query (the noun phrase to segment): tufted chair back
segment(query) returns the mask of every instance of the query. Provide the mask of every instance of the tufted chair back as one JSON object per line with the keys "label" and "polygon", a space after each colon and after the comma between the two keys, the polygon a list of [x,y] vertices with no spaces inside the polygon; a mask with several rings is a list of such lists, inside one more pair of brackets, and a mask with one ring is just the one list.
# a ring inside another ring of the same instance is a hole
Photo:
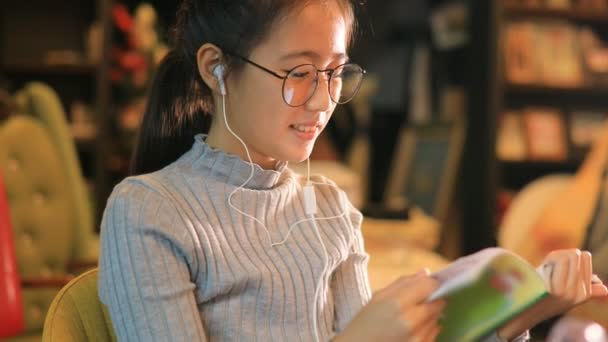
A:
{"label": "tufted chair back", "polygon": [[30,82],[14,95],[14,100],[20,113],[28,115],[40,122],[47,130],[50,138],[57,150],[57,154],[63,165],[62,171],[66,174],[67,178],[69,196],[75,211],[71,216],[74,225],[81,227],[75,233],[82,243],[74,245],[74,255],[78,260],[95,259],[98,254],[97,239],[90,239],[90,235],[94,232],[94,222],[91,198],[87,192],[78,158],[75,144],[66,119],[66,114],[57,93],[49,86],[40,82]]}
{"label": "tufted chair back", "polygon": [[[40,341],[45,317],[51,302],[61,288],[81,270],[94,267],[97,261],[98,240],[93,231],[92,224],[82,220],[83,208],[81,201],[86,201],[88,197],[81,198],[75,195],[74,186],[82,186],[83,180],[79,169],[75,172],[67,171],[71,167],[78,167],[66,162],[65,153],[51,132],[51,127],[37,114],[19,114],[10,116],[0,124],[0,171],[4,177],[11,219],[17,267],[21,281],[25,327],[23,333],[14,341]],[[41,99],[30,99],[35,102]],[[65,115],[60,110],[59,115]],[[64,139],[71,139],[69,135]]]}

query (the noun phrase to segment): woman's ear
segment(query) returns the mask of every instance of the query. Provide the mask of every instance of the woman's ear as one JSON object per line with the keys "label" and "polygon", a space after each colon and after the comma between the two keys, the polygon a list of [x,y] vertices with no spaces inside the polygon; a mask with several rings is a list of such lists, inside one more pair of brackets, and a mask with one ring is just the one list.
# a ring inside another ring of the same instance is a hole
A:
{"label": "woman's ear", "polygon": [[216,93],[220,95],[220,87],[217,79],[213,72],[215,67],[223,62],[223,53],[221,49],[215,45],[210,43],[206,43],[200,47],[196,54],[198,71],[202,79],[209,88]]}

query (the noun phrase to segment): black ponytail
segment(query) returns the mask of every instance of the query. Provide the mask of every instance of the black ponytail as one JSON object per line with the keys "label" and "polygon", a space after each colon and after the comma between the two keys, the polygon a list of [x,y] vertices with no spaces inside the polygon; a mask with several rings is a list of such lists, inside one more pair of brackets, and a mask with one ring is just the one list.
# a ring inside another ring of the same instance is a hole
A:
{"label": "black ponytail", "polygon": [[136,148],[132,159],[130,173],[134,175],[152,172],[162,168],[175,160],[192,146],[194,134],[208,132],[211,120],[209,104],[211,95],[210,91],[198,75],[197,68],[173,50],[165,56],[160,64],[148,95],[148,101],[138,136]]}

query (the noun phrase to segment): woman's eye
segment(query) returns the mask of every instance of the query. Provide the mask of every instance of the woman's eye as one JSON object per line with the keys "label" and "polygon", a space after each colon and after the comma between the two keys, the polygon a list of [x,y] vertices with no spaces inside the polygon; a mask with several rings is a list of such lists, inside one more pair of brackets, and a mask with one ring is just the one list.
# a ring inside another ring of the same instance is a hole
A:
{"label": "woman's eye", "polygon": [[290,77],[299,78],[305,78],[309,76],[310,74],[310,72],[294,72],[290,74]]}

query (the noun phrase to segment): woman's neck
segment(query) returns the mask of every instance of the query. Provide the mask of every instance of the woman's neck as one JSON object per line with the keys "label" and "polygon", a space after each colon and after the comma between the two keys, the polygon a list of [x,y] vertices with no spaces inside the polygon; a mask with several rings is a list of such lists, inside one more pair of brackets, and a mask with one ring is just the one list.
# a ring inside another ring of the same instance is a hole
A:
{"label": "woman's neck", "polygon": [[[246,151],[242,144],[224,127],[212,127],[205,141],[210,147],[224,151],[226,153],[239,156],[244,160],[249,162]],[[276,160],[270,157],[265,156],[258,152],[242,138],[245,143],[251,157],[251,161],[266,170],[274,170],[276,166]]]}

